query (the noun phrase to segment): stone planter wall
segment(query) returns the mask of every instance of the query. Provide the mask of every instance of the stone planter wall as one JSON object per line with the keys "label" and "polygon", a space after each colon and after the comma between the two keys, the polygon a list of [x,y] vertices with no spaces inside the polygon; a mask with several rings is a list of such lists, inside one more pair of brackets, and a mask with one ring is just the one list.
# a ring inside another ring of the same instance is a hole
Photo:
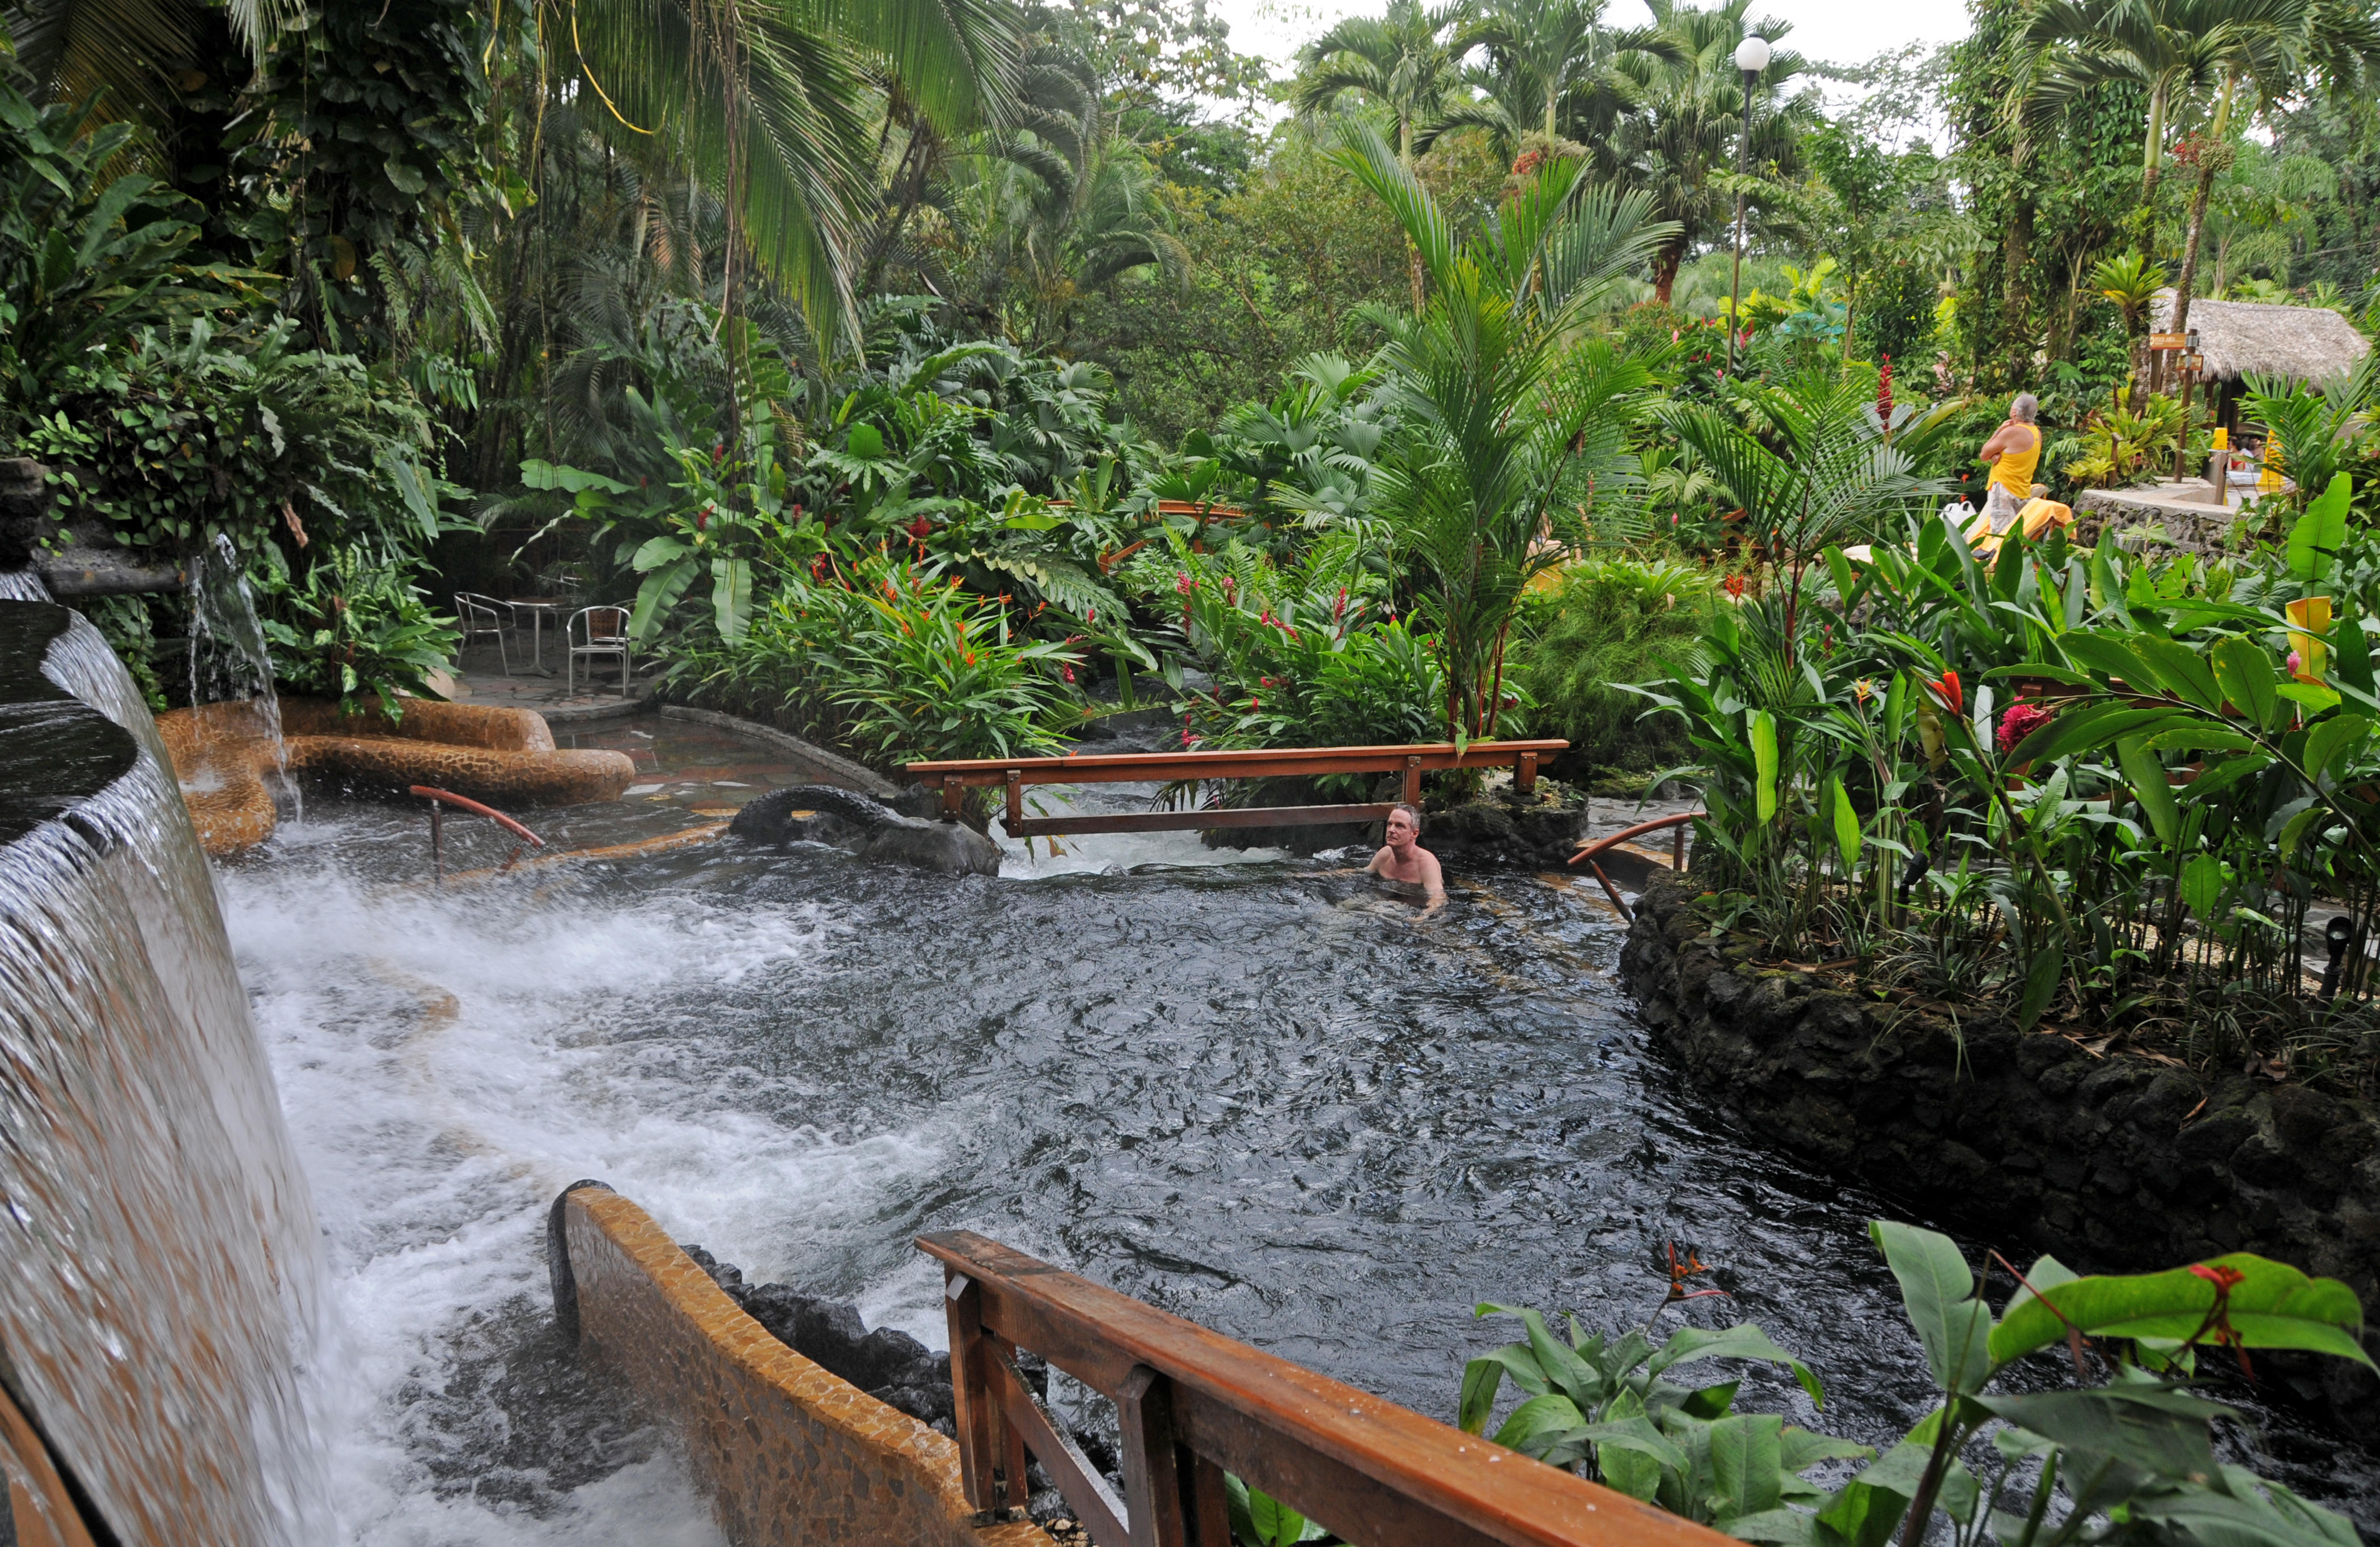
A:
{"label": "stone planter wall", "polygon": [[963,1496],[957,1446],[925,1423],[868,1395],[786,1346],[744,1310],[634,1203],[596,1183],[578,1183],[555,1203],[549,1249],[558,1316],[588,1353],[622,1372],[651,1409],[676,1427],[722,1529],[742,1547],[1052,1547],[1049,1535],[1028,1521],[978,1523]]}
{"label": "stone planter wall", "polygon": [[[1756,1136],[1987,1237],[2019,1265],[2045,1251],[2080,1271],[2131,1271],[2171,1266],[2246,1250],[2348,1282],[2380,1316],[2380,1128],[2370,1109],[2303,1087],[2235,1075],[2210,1080],[2190,1070],[2120,1055],[2096,1058],[2072,1040],[1985,1018],[1961,1019],[1854,996],[1841,978],[1755,965],[1748,944],[1714,937],[1692,904],[1692,877],[1655,876],[1623,948],[1621,973],[1655,1039]],[[2328,1403],[2360,1438],[2380,1437],[2380,1383],[2340,1361],[2258,1358],[2260,1373],[2286,1380],[2301,1397]]]}

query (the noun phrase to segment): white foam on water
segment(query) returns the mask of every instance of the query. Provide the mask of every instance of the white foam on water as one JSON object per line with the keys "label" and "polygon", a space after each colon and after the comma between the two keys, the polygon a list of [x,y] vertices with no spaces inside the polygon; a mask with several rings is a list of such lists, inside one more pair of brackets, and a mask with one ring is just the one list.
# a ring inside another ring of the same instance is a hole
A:
{"label": "white foam on water", "polygon": [[666,1452],[572,1491],[548,1490],[534,1505],[484,1501],[453,1485],[480,1438],[492,1444],[508,1420],[493,1402],[431,1401],[467,1375],[460,1348],[491,1323],[533,1329],[549,1311],[543,1243],[545,1211],[562,1186],[600,1178],[647,1209],[676,1240],[707,1242],[764,1277],[783,1268],[799,1232],[832,1227],[935,1164],[930,1142],[901,1133],[844,1141],[771,1118],[767,1096],[801,1077],[749,1067],[693,1001],[759,974],[812,970],[836,928],[823,910],[674,889],[625,893],[504,887],[475,891],[373,888],[339,871],[334,820],[292,828],[275,863],[225,872],[227,924],[325,1230],[340,1347],[325,1363],[334,1488],[346,1540],[358,1544],[712,1544],[708,1505]]}
{"label": "white foam on water", "polygon": [[[1121,872],[1143,865],[1201,867],[1274,862],[1292,857],[1284,850],[1208,848],[1196,830],[1065,835],[1051,838],[1011,839],[1002,817],[994,816],[990,834],[1004,851],[1000,875],[1006,879],[1029,879],[1068,875]],[[1118,813],[1148,810],[1160,787],[1154,783],[1036,787],[1026,795],[1028,816],[1075,813]]]}

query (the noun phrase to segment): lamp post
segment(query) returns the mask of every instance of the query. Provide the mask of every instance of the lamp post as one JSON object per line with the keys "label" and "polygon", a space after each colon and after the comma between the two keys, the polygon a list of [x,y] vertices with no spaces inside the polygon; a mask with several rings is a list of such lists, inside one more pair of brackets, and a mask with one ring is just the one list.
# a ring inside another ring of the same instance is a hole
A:
{"label": "lamp post", "polygon": [[[1739,146],[1739,176],[1747,175],[1753,94],[1756,80],[1771,61],[1770,42],[1756,35],[1747,35],[1735,48],[1733,59],[1743,77],[1743,123]],[[1731,377],[1736,368],[1736,343],[1740,323],[1741,273],[1746,212],[1746,196],[1740,183],[1736,205],[1733,265],[1729,318],[1728,370]]]}
{"label": "lamp post", "polygon": [[2181,384],[2180,405],[2181,419],[2178,436],[2175,477],[2176,482],[2185,482],[2189,476],[2187,444],[2191,428],[2192,390],[2204,369],[2199,331],[2193,328],[2187,333],[2185,349],[2179,357],[2178,363]]}

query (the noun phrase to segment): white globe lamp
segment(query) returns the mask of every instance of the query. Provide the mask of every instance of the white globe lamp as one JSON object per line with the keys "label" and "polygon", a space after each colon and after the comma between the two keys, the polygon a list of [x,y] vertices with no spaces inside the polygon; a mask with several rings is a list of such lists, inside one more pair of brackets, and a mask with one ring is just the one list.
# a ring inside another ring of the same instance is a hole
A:
{"label": "white globe lamp", "polygon": [[1746,75],[1756,75],[1766,69],[1772,56],[1771,46],[1767,41],[1756,35],[1747,35],[1737,46],[1733,56],[1736,66]]}

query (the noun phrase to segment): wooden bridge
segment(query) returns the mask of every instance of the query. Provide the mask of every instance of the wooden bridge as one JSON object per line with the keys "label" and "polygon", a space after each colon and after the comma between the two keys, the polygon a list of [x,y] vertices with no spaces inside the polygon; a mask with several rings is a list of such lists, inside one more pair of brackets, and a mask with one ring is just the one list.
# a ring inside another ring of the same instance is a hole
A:
{"label": "wooden bridge", "polygon": [[1028,785],[1196,781],[1401,772],[1402,803],[1419,805],[1424,771],[1512,766],[1517,791],[1533,791],[1540,760],[1567,749],[1565,740],[1474,742],[1460,749],[1451,743],[1023,757],[1004,759],[924,761],[905,765],[911,777],[941,789],[944,820],[957,820],[967,787],[1005,789],[1004,828],[1009,837],[1314,825],[1384,820],[1396,803],[1359,803],[1287,806],[1198,807],[1174,811],[1026,816],[1023,792]]}

